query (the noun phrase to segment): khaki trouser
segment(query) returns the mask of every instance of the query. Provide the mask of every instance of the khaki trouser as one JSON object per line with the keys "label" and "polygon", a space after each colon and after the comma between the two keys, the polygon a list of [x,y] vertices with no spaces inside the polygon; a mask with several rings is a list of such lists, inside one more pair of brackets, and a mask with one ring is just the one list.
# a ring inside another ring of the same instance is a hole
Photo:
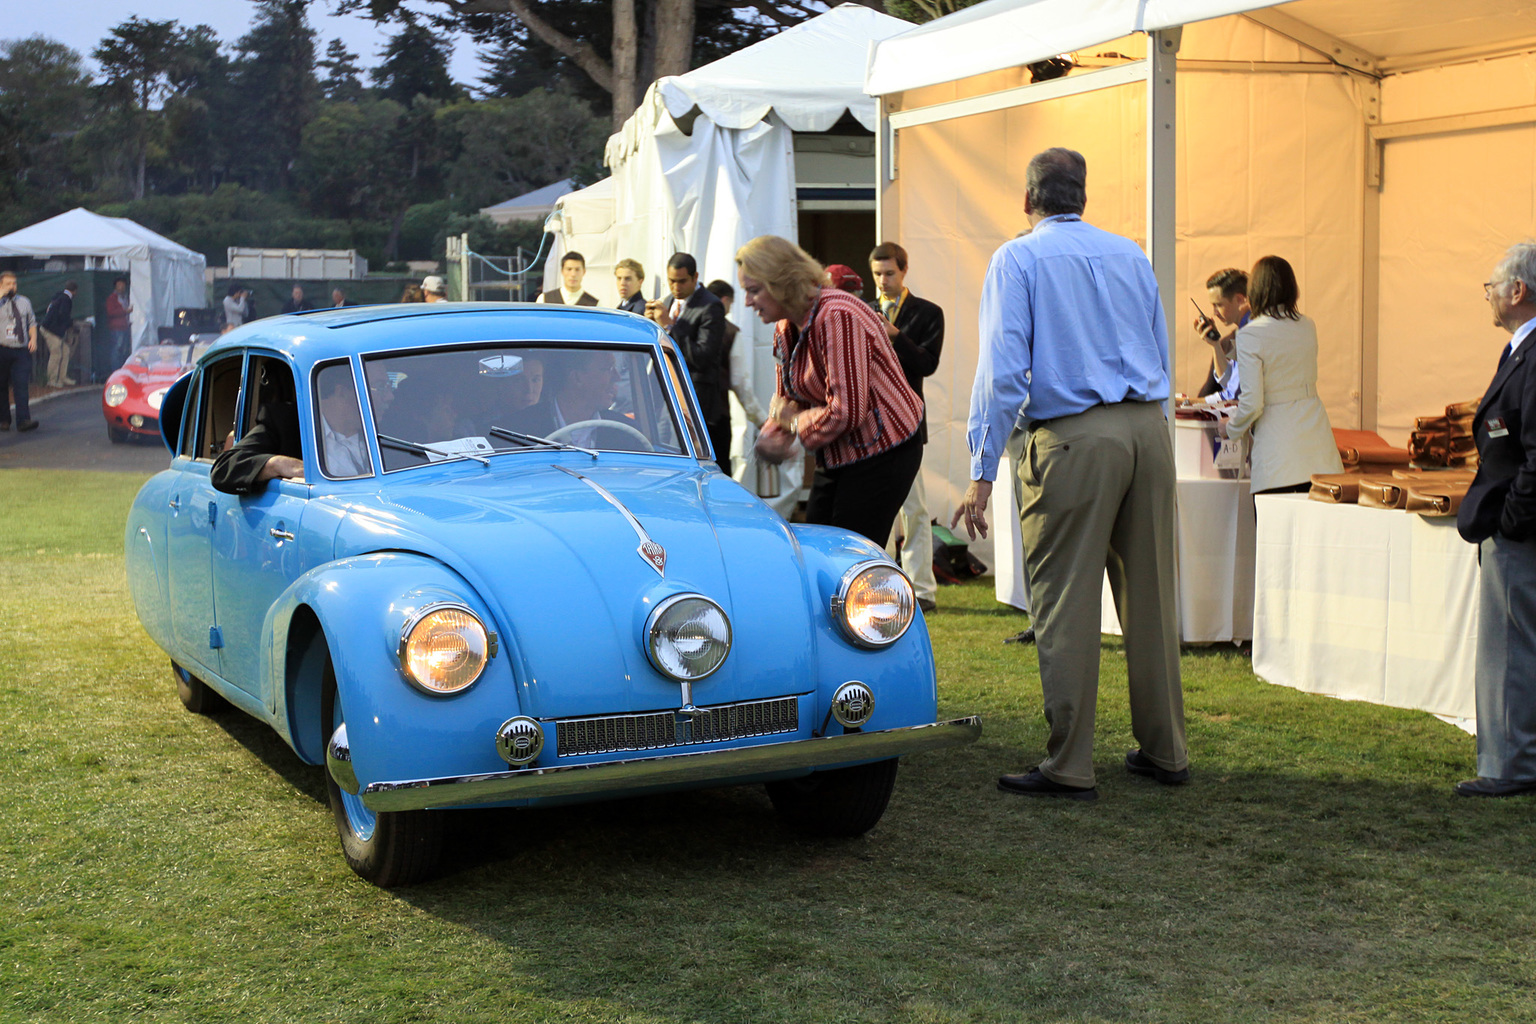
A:
{"label": "khaki trouser", "polygon": [[1041,771],[1048,779],[1072,786],[1094,786],[1093,739],[1100,656],[1101,592],[1107,570],[1122,629],[1128,667],[1132,731],[1146,757],[1162,768],[1176,772],[1188,766],[1180,676],[1176,586],[1175,511],[1176,482],[1171,442],[1160,403],[1122,402],[1039,424],[1030,431],[1019,463],[1020,521],[1049,737]]}
{"label": "khaki trouser", "polygon": [[64,387],[69,380],[69,365],[73,352],[74,345],[73,340],[68,334],[62,337],[40,327],[39,330],[47,343],[48,353],[48,363],[47,384],[56,387]]}

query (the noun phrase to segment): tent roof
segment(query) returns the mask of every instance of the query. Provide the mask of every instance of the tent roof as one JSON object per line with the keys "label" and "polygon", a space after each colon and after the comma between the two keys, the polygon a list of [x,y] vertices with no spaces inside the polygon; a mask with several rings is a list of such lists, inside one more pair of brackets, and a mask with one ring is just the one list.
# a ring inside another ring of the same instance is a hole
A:
{"label": "tent roof", "polygon": [[520,208],[545,208],[553,206],[556,200],[572,191],[574,183],[572,179],[568,178],[482,209],[482,214],[494,210],[504,210]]}
{"label": "tent roof", "polygon": [[40,258],[63,255],[111,256],[144,258],[152,251],[180,259],[204,261],[201,255],[128,219],[106,217],[82,208],[75,209],[0,237],[0,256],[28,256]]}
{"label": "tent roof", "polygon": [[857,4],[845,3],[767,39],[683,75],[662,78],[655,87],[673,119],[682,119],[696,109],[722,128],[745,129],[764,119],[771,109],[793,131],[826,131],[847,111],[872,131],[878,123],[874,101],[864,93],[863,85],[870,44],[910,29],[910,23]]}
{"label": "tent roof", "polygon": [[1504,0],[1299,0],[1278,4],[1273,0],[988,0],[879,43],[871,63],[865,91],[876,96],[947,82],[1029,63],[1126,36],[1272,7],[1323,39],[1337,40],[1368,58],[1383,72],[1398,67],[1431,65],[1473,49],[1498,46],[1536,37],[1536,6]]}

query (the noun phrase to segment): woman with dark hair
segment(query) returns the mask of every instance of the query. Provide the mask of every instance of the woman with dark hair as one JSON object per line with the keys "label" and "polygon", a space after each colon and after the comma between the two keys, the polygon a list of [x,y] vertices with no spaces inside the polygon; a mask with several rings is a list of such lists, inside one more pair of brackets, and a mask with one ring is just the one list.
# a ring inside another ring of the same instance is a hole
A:
{"label": "woman with dark hair", "polygon": [[1249,278],[1248,299],[1252,319],[1236,335],[1237,364],[1242,385],[1237,411],[1226,426],[1229,438],[1251,437],[1251,487],[1253,494],[1306,491],[1313,473],[1342,473],[1342,466],[1327,413],[1316,391],[1318,342],[1314,322],[1298,311],[1299,289],[1291,264],[1277,256],[1264,256],[1254,266]]}
{"label": "woman with dark hair", "polygon": [[883,548],[922,462],[922,400],[909,386],[879,316],[857,296],[826,286],[824,268],[796,245],[778,236],[755,237],[737,251],[736,260],[744,303],[775,329],[774,346],[779,363],[776,389],[758,446],[760,456],[781,462],[795,437],[816,456],[817,469],[806,509],[806,522],[838,526],[861,534]]}
{"label": "woman with dark hair", "polygon": [[248,299],[249,291],[240,284],[232,282],[229,286],[223,304],[226,326],[233,328],[240,326],[251,318]]}

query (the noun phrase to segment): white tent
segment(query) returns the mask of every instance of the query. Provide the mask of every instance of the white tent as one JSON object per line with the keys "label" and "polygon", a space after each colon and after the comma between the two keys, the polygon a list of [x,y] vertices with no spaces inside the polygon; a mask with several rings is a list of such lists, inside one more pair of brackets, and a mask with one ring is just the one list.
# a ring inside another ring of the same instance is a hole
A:
{"label": "white tent", "polygon": [[[1335,426],[1372,428],[1403,444],[1415,418],[1482,393],[1505,337],[1490,323],[1480,284],[1508,244],[1536,234],[1536,7],[1499,0],[1306,0],[1277,4],[1238,0],[991,0],[880,43],[870,63],[867,89],[882,101],[880,233],[906,245],[927,296],[949,313],[945,361],[924,389],[930,405],[929,493],[957,501],[969,477],[964,428],[976,357],[976,303],[990,253],[1024,227],[1022,168],[1033,153],[1058,144],[1084,152],[1089,167],[1087,220],[1145,243],[1158,275],[1176,349],[1176,390],[1193,392],[1204,377],[1209,354],[1191,332],[1189,295],[1204,302],[1209,273],[1276,252],[1299,273],[1303,309],[1318,322],[1321,345],[1319,389]],[[1032,84],[1025,64],[1071,53],[1077,64],[1068,76]]]}
{"label": "white tent", "polygon": [[206,300],[203,256],[127,219],[106,217],[79,207],[0,238],[0,256],[52,257],[85,256],[86,268],[127,271],[130,277],[132,347],[154,343],[158,326],[172,326],[177,307],[204,307]]}
{"label": "white tent", "polygon": [[[557,241],[552,267],[558,272],[558,254],[575,248],[588,258],[587,289],[609,305],[616,300],[610,267],[620,257],[636,258],[647,270],[645,295],[652,298],[665,279],[664,262],[677,250],[696,255],[702,280],[735,280],[734,253],[749,238],[770,233],[796,239],[798,231],[792,132],[825,132],[847,113],[871,131],[877,124],[876,104],[862,88],[871,43],[909,29],[911,24],[856,4],[844,5],[689,73],[653,82],[636,112],[608,142],[605,157],[613,178],[563,199],[557,204],[571,233]],[[771,332],[739,304],[732,314],[742,331],[737,344],[748,346],[754,390],[765,403],[772,388]],[[606,231],[592,227],[603,214],[612,219]],[[545,288],[555,287],[559,277],[548,272]],[[589,236],[606,234],[607,245]]]}

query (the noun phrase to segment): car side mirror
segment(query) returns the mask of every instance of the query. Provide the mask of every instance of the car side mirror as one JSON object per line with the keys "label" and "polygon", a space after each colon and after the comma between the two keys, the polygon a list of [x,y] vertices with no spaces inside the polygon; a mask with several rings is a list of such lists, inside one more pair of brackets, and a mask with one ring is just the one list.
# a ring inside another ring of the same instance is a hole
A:
{"label": "car side mirror", "polygon": [[163,441],[174,458],[180,452],[180,435],[182,427],[183,414],[191,381],[196,374],[188,373],[179,378],[165,393],[159,412],[160,418],[160,432]]}

